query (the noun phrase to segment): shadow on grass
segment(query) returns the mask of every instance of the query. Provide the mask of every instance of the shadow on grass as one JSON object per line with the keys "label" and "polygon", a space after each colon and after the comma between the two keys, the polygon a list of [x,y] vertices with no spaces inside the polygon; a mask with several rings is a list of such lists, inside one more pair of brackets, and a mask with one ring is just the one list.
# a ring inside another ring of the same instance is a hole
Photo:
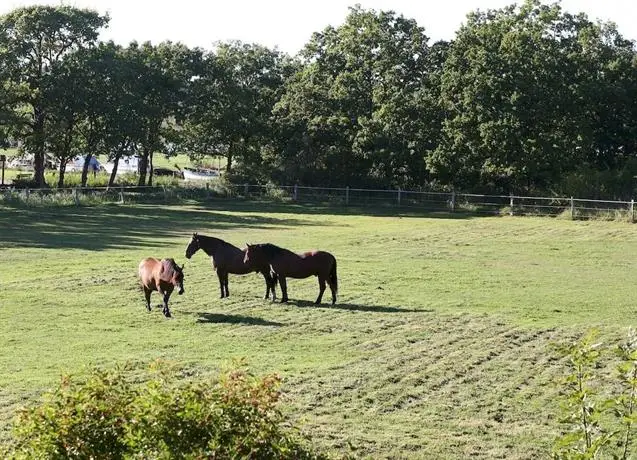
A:
{"label": "shadow on grass", "polygon": [[[270,216],[240,215],[230,215],[210,209],[200,210],[191,208],[169,207],[158,205],[101,205],[92,207],[68,207],[30,208],[26,207],[0,208],[0,247],[13,246],[51,248],[68,248],[98,251],[114,248],[125,249],[129,248],[158,247],[157,238],[171,239],[181,235],[184,239],[184,248],[192,230],[216,228],[223,230],[249,227],[254,229],[279,227],[295,227],[305,225],[321,225],[320,223],[294,218],[279,218]],[[265,207],[259,211],[269,212]]]}
{"label": "shadow on grass", "polygon": [[[307,225],[324,226],[330,223],[304,219],[301,215],[354,215],[396,217],[415,217],[445,219],[465,219],[477,217],[471,214],[430,211],[418,208],[405,208],[394,206],[366,206],[362,207],[327,204],[282,203],[277,201],[228,199],[215,198],[204,201],[191,202],[189,207],[167,206],[160,204],[147,204],[127,205],[107,204],[92,206],[46,206],[30,207],[22,205],[0,207],[0,247],[14,246],[52,248],[68,248],[98,251],[114,248],[124,249],[129,248],[158,247],[157,238],[170,239],[183,234],[185,244],[190,232],[202,230],[212,233],[214,228],[222,230],[248,227],[253,229],[295,227]],[[250,215],[230,215],[218,211],[230,211],[254,213]],[[299,217],[276,217],[271,214],[298,214]]]}
{"label": "shadow on grass", "polygon": [[395,307],[363,305],[350,303],[341,303],[337,302],[334,306],[330,303],[324,302],[318,305],[311,301],[299,300],[294,300],[290,299],[287,304],[288,305],[304,308],[316,308],[337,309],[355,311],[378,313],[424,313],[433,312],[433,310],[428,310],[422,309],[418,310],[412,309],[404,309]]}
{"label": "shadow on grass", "polygon": [[188,313],[198,316],[197,323],[215,323],[238,324],[242,324],[254,326],[273,326],[280,327],[285,325],[283,323],[268,321],[261,318],[239,315],[230,315],[214,313],[205,313],[183,312]]}
{"label": "shadow on grass", "polygon": [[207,209],[205,205],[222,205],[229,210],[252,212],[266,211],[270,213],[316,214],[352,216],[401,217],[415,217],[445,219],[470,219],[478,217],[477,213],[460,210],[455,212],[418,206],[400,206],[378,203],[363,205],[349,205],[319,202],[283,202],[264,199],[256,200],[220,198],[214,198],[202,204],[201,209]]}

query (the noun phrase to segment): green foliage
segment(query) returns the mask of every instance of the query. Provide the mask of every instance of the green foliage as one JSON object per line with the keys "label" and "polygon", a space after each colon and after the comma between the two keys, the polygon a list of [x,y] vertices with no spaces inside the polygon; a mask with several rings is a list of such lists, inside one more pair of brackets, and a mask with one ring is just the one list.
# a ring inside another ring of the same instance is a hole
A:
{"label": "green foliage", "polygon": [[433,70],[444,58],[444,46],[437,49],[443,56],[432,59],[424,30],[413,20],[391,12],[367,10],[357,6],[352,8],[343,25],[337,28],[329,27],[314,35],[301,53],[303,66],[286,82],[285,91],[274,110],[286,140],[281,147],[282,153],[272,162],[279,174],[301,184],[314,185],[319,184],[404,186],[422,183],[426,177],[424,151],[435,146],[440,119],[437,102],[437,88]]}
{"label": "green foliage", "polygon": [[[18,141],[35,157],[35,185],[44,186],[44,158],[49,153],[61,160],[88,152],[115,158],[133,154],[140,155],[139,185],[152,184],[151,164],[157,151],[169,156],[183,150],[195,161],[223,155],[230,182],[406,188],[453,187],[476,193],[546,194],[547,190],[586,198],[633,197],[637,126],[637,106],[633,101],[637,86],[637,54],[634,43],[623,38],[613,24],[592,22],[585,14],[568,13],[557,3],[527,0],[506,8],[473,11],[452,41],[431,43],[416,21],[396,13],[352,6],[343,24],[316,32],[296,58],[260,45],[232,41],[216,43],[211,51],[190,48],[178,43],[132,43],[127,47],[97,42],[97,31],[109,21],[95,12],[66,6],[18,8],[0,19],[0,145]],[[58,183],[64,183],[62,167]]]}
{"label": "green foliage", "polygon": [[[557,348],[567,358],[570,372],[563,380],[562,387],[566,398],[563,405],[564,417],[560,420],[570,428],[555,443],[552,457],[557,459],[584,460],[597,458],[602,453],[623,459],[631,458],[631,450],[634,434],[634,426],[637,421],[636,407],[637,401],[637,336],[634,329],[630,328],[626,340],[614,349],[614,353],[619,362],[616,366],[615,381],[608,379],[600,383],[601,377],[598,373],[601,368],[602,343],[597,341],[598,331],[591,331],[577,341]],[[600,387],[611,395],[599,394]],[[614,422],[608,419],[607,414],[614,414]]]}
{"label": "green foliage", "polygon": [[141,376],[121,369],[105,370],[96,369],[85,379],[64,375],[59,386],[46,395],[40,404],[20,411],[14,424],[12,440],[6,450],[7,458],[97,458],[112,459],[135,458],[231,458],[318,459],[326,457],[309,449],[295,430],[289,427],[279,408],[281,378],[275,374],[257,378],[245,365],[237,365],[213,380],[178,381],[176,371],[156,363],[152,372]]}

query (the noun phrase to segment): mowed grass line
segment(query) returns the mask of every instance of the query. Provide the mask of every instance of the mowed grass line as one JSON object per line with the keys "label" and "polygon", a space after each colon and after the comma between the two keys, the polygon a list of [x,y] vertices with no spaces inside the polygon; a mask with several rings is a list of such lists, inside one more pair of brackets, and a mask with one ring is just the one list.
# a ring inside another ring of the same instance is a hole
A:
{"label": "mowed grass line", "polygon": [[[130,362],[142,365],[158,358],[179,362],[197,375],[213,373],[232,357],[246,357],[259,372],[280,372],[284,377],[290,414],[312,433],[318,445],[339,451],[377,458],[534,458],[545,455],[558,430],[556,381],[564,367],[547,345],[572,338],[592,326],[603,328],[605,335],[615,337],[635,322],[637,294],[632,290],[637,236],[634,226],[622,223],[565,221],[536,218],[473,218],[465,216],[363,215],[360,210],[222,201],[186,206],[106,206],[86,208],[0,208],[0,401],[1,423],[6,430],[11,412],[56,382],[61,372],[83,372],[84,366]],[[289,281],[291,304],[283,305],[263,301],[264,283],[260,275],[230,276],[231,297],[220,301],[218,284],[208,258],[199,252],[188,262],[182,254],[192,231],[218,236],[235,244],[269,241],[299,251],[314,248],[329,250],[338,258],[340,293],[338,306],[313,306],[318,289],[315,279]],[[172,320],[165,320],[158,309],[146,314],[136,278],[137,262],[147,256],[173,257],[186,265],[186,295],[171,298]]]}

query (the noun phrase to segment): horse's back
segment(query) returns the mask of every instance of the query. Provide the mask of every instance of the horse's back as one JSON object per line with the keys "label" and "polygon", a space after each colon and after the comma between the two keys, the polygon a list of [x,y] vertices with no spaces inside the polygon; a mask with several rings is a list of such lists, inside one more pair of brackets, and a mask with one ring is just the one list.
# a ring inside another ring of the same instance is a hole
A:
{"label": "horse's back", "polygon": [[151,279],[156,268],[163,263],[158,258],[148,257],[141,260],[139,264],[138,271],[139,277],[145,285],[149,279]]}
{"label": "horse's back", "polygon": [[280,274],[294,278],[305,278],[309,276],[315,275],[319,276],[328,274],[332,268],[332,266],[335,262],[335,257],[327,251],[313,250],[300,253],[294,253],[290,251],[281,252],[277,257],[273,258],[271,262],[273,267]]}
{"label": "horse's back", "polygon": [[303,259],[328,260],[335,260],[335,257],[330,253],[326,251],[318,250],[311,250],[298,255]]}

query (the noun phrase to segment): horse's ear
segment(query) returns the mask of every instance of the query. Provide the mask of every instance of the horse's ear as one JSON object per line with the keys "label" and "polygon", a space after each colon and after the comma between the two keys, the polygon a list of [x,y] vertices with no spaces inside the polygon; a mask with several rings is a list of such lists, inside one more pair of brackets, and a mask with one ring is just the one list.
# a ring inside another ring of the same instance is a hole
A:
{"label": "horse's ear", "polygon": [[196,233],[195,231],[193,234],[193,238],[194,236],[196,238],[198,235],[197,231]]}
{"label": "horse's ear", "polygon": [[250,248],[252,246],[250,244],[246,242],[246,248]]}

